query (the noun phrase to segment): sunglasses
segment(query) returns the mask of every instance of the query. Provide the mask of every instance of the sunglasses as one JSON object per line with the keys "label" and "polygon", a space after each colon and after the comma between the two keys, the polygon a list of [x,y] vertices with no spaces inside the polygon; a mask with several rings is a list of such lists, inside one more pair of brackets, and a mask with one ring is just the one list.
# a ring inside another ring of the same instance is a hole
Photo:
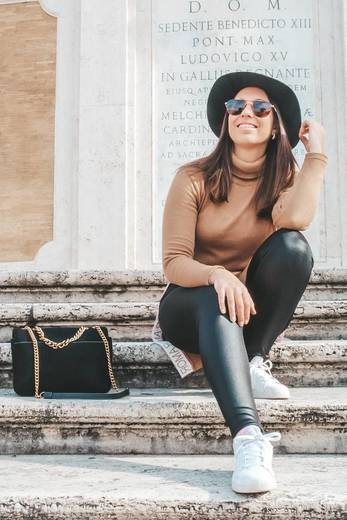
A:
{"label": "sunglasses", "polygon": [[235,116],[241,114],[245,107],[248,102],[252,103],[252,110],[255,116],[260,117],[266,117],[271,111],[273,107],[277,113],[275,106],[269,102],[258,100],[250,101],[239,99],[231,99],[224,103],[228,113]]}

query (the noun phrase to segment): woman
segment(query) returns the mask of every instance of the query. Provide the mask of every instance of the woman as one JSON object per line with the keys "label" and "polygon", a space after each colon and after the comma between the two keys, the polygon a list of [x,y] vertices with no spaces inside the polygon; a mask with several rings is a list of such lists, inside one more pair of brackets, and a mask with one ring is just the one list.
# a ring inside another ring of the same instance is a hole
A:
{"label": "woman", "polygon": [[[242,493],[266,492],[277,486],[272,468],[273,442],[281,439],[280,432],[264,433],[257,412],[254,398],[289,398],[289,390],[271,375],[269,353],[274,341],[288,326],[308,283],[314,263],[311,248],[301,231],[308,228],[317,209],[327,158],[323,151],[325,134],[321,124],[312,120],[301,121],[300,107],[295,93],[284,83],[258,73],[236,72],[221,76],[213,85],[208,98],[207,113],[209,126],[220,139],[211,154],[180,167],[171,183],[165,205],[163,219],[163,270],[169,282],[161,298],[152,338],[165,340],[176,350],[172,358],[183,351],[197,369],[201,364],[233,438],[234,470],[232,477],[232,490]],[[300,139],[305,146],[306,154],[300,173],[292,151]]]}

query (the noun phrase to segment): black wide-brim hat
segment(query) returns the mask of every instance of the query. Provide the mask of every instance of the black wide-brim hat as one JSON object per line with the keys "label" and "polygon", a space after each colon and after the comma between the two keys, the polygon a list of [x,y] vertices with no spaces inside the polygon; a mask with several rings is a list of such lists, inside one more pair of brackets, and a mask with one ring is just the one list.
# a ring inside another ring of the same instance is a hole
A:
{"label": "black wide-brim hat", "polygon": [[210,126],[215,135],[219,137],[226,108],[224,103],[235,96],[242,88],[253,86],[263,89],[269,97],[278,107],[291,147],[294,148],[299,140],[299,132],[301,124],[301,114],[299,102],[295,93],[289,86],[282,82],[265,75],[253,72],[241,71],[226,74],[218,78],[213,85],[210,91],[207,102],[207,118]]}

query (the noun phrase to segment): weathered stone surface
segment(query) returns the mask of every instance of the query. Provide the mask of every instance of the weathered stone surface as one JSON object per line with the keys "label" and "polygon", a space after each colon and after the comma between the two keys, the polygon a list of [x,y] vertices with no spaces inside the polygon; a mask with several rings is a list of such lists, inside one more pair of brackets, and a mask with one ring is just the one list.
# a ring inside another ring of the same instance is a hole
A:
{"label": "weathered stone surface", "polygon": [[[60,303],[71,302],[77,303],[98,302],[110,303],[123,301],[134,302],[142,302],[147,301],[158,302],[162,294],[167,281],[162,271],[144,271],[140,270],[124,271],[90,271],[70,270],[68,271],[0,271],[0,302],[6,303],[33,302],[56,302]],[[334,300],[347,299],[347,269],[318,269],[313,271],[308,285],[302,299],[319,300]]]}
{"label": "weathered stone surface", "polygon": [[[130,271],[120,270],[77,270],[71,269],[66,271],[56,270],[48,271],[50,270],[40,271],[41,270],[10,271],[2,270],[0,273],[0,286],[7,287],[19,287],[18,288],[39,286],[83,286],[94,285],[98,286],[127,285],[139,285],[139,286],[156,284],[161,285],[166,283],[166,279],[164,275],[161,271],[153,270],[138,270],[134,269]],[[317,269],[313,268],[310,283],[317,284],[347,284],[347,268],[337,268]]]}
{"label": "weathered stone surface", "polygon": [[27,303],[19,303],[15,304],[9,303],[11,304],[0,304],[0,324],[14,324],[18,323],[19,324],[24,323],[28,321],[30,316],[31,305]]}
{"label": "weathered stone surface", "polygon": [[78,455],[73,456],[41,455],[0,456],[0,470],[2,481],[0,492],[0,516],[2,520],[14,520],[27,518],[31,520],[88,520],[92,519],[107,520],[111,519],[128,520],[132,519],[165,520],[177,519],[194,520],[226,519],[259,520],[321,520],[346,518],[347,500],[345,485],[347,478],[346,456],[326,455],[276,455],[273,460],[273,467],[277,481],[277,488],[268,493],[241,494],[231,491],[231,480],[234,464],[233,456],[148,456],[130,455],[126,456]]}
{"label": "weathered stone surface", "polygon": [[94,271],[70,271],[46,271],[0,272],[0,302],[14,303],[19,302],[56,302],[60,303],[71,302],[79,303],[94,302],[104,302],[137,301],[159,301],[167,282],[162,272],[158,271],[106,271],[102,270]]}
{"label": "weathered stone surface", "polygon": [[[31,311],[34,318],[41,324],[104,324],[110,327],[111,336],[119,341],[136,340],[144,340],[149,339],[151,330],[159,303],[147,302],[120,302],[118,303],[36,303],[32,304],[22,303],[13,304],[9,303],[0,303],[0,326],[22,326],[28,321]],[[330,300],[328,301],[301,301],[296,308],[293,318],[285,333],[288,338],[307,339],[347,339],[347,300]],[[0,341],[9,341],[10,338],[1,334]]]}
{"label": "weathered stone surface", "polygon": [[[273,363],[272,374],[285,384],[291,386],[328,386],[347,385],[347,340],[305,341],[291,341],[285,340],[274,344],[270,352],[270,358]],[[151,342],[113,342],[113,350],[114,368],[121,385],[146,388],[161,387],[174,387],[209,388],[203,368],[192,375],[182,379],[162,348],[158,344]],[[0,344],[0,387],[8,388],[12,386],[12,361],[10,343]]]}
{"label": "weathered stone surface", "polygon": [[[166,283],[164,274],[160,271],[140,270],[132,270],[128,271],[120,270],[111,271],[107,270],[75,270],[72,269],[64,271],[0,271],[0,287],[3,288],[15,287],[21,289],[28,287],[70,287],[79,286],[83,287],[94,286],[98,287],[127,286],[133,285],[142,287],[152,285],[163,285]],[[347,281],[347,269],[341,269],[337,271],[330,269],[324,276],[328,279],[338,277],[338,280]]]}
{"label": "weathered stone surface", "polygon": [[[55,143],[57,139],[56,120],[56,92],[59,74],[57,74],[57,46],[61,39],[57,29],[57,18],[44,12],[39,2],[1,2],[0,18],[1,38],[1,48],[6,50],[6,55],[2,55],[1,94],[1,114],[2,118],[1,139],[1,186],[0,201],[1,211],[0,262],[2,266],[33,261],[39,250],[53,238],[53,229],[55,233],[54,208],[57,169],[55,165]],[[17,53],[18,48],[25,49],[25,52]]]}
{"label": "weathered stone surface", "polygon": [[[48,400],[17,396],[11,391],[2,390],[0,396],[0,453],[159,453],[192,453],[196,454],[231,453],[231,437],[216,400],[210,390],[183,389],[131,389],[130,396],[114,401]],[[332,388],[292,388],[290,400],[256,400],[258,412],[265,431],[280,431],[283,439],[273,448],[279,453],[347,453],[347,436],[346,431],[347,407],[346,388]]]}

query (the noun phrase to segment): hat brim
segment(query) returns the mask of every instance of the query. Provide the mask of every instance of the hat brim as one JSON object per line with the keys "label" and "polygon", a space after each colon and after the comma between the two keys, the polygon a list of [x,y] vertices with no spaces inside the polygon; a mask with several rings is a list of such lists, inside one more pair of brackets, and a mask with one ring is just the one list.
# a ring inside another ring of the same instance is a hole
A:
{"label": "hat brim", "polygon": [[218,78],[213,85],[209,94],[207,102],[207,117],[209,125],[216,136],[220,136],[222,124],[226,109],[225,102],[232,98],[243,88],[251,86],[255,86],[264,90],[277,106],[280,112],[291,147],[294,148],[299,140],[299,132],[301,124],[301,112],[299,102],[297,96],[289,86],[282,82],[262,74],[252,72],[240,71],[226,74]]}

